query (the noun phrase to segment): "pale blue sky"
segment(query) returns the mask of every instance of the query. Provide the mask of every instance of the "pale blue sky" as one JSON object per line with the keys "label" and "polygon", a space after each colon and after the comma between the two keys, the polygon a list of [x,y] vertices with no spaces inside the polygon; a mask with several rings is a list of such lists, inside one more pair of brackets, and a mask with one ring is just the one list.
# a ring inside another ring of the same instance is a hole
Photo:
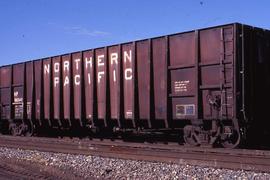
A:
{"label": "pale blue sky", "polygon": [[260,27],[270,29],[270,0],[255,1],[243,0],[154,0],[0,0],[0,65],[8,64],[66,53],[129,41],[184,31],[211,26],[234,22],[238,22]]}

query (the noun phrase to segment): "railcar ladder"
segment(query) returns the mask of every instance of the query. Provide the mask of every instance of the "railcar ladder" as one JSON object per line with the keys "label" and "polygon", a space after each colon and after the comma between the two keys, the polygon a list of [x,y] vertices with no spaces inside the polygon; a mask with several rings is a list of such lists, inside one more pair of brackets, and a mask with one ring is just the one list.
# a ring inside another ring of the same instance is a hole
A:
{"label": "railcar ladder", "polygon": [[[227,55],[233,55],[231,54],[227,54],[227,47],[226,43],[234,40],[232,39],[234,38],[230,39],[225,38],[226,34],[225,35],[224,29],[226,29],[226,26],[225,28],[221,28],[221,37],[220,56],[220,100],[221,98],[220,107],[220,115],[221,121],[224,117],[228,117],[228,107],[232,107],[232,104],[228,104],[228,97],[229,99],[228,93],[229,93],[227,89],[225,88],[229,88],[227,84],[226,80],[228,75],[228,73],[226,73],[228,70],[233,69],[233,63],[229,64],[226,68],[226,64],[228,64],[226,60]],[[230,77],[231,78],[230,81],[233,82],[233,71],[230,72],[232,73]],[[233,28],[228,28],[227,26],[227,29],[231,29]],[[232,98],[232,96],[229,97]]]}

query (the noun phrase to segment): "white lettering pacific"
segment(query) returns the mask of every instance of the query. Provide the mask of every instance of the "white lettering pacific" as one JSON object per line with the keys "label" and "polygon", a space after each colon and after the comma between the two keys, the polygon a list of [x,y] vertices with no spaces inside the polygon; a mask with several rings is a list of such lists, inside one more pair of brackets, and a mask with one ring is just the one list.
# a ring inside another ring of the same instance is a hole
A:
{"label": "white lettering pacific", "polygon": [[64,86],[65,86],[69,84],[69,77],[67,75],[64,79]]}
{"label": "white lettering pacific", "polygon": [[91,84],[91,78],[90,73],[87,74],[88,78],[88,84]]}
{"label": "white lettering pacific", "polygon": [[74,79],[75,85],[78,85],[76,86],[80,85],[80,75],[75,75]]}
{"label": "white lettering pacific", "polygon": [[54,87],[56,87],[59,83],[59,77],[55,77],[54,80]]}
{"label": "white lettering pacific", "polygon": [[115,83],[116,81],[116,72],[117,71],[113,70],[113,79]]}
{"label": "white lettering pacific", "polygon": [[[83,60],[79,58],[74,59],[70,62],[69,60],[64,60],[60,62],[56,62],[53,64],[44,64],[43,69],[44,75],[50,74],[51,68],[54,73],[53,82],[53,86],[56,87],[60,85],[65,87],[71,83],[71,78],[74,85],[78,87],[81,83],[82,78],[83,79],[87,80],[84,82],[90,85],[92,82],[93,69],[92,69],[95,64],[97,65],[96,74],[97,79],[97,83],[101,83],[101,82],[105,76],[105,71],[106,59],[104,54],[96,56],[95,63],[93,57],[85,57]],[[118,80],[118,74],[119,69],[118,65],[120,62],[124,63],[123,71],[123,75],[125,80],[132,80],[133,76],[132,61],[132,50],[127,50],[122,52],[123,54],[123,58],[121,62],[120,58],[119,53],[115,52],[108,54],[108,64],[110,65],[111,71],[109,68],[108,70],[113,81],[115,84]],[[84,66],[84,78],[81,77],[81,73],[80,68]],[[71,67],[73,72],[73,77],[70,76]],[[60,74],[62,75],[60,79]]]}
{"label": "white lettering pacific", "polygon": [[118,62],[118,53],[111,53],[110,58],[110,63],[113,70],[112,69],[113,77],[113,81],[116,82],[116,68],[115,70],[114,66],[117,66]]}
{"label": "white lettering pacific", "polygon": [[[105,62],[104,64],[104,59],[105,55],[99,55],[97,58],[98,67],[103,66],[104,66]],[[98,71],[98,83],[100,83],[101,79],[104,75],[104,71],[100,71],[99,73]]]}
{"label": "white lettering pacific", "polygon": [[104,71],[100,71],[102,72],[98,72],[98,83],[100,83],[101,79],[104,74]]}
{"label": "white lettering pacific", "polygon": [[125,79],[127,80],[131,80],[132,78],[132,69],[131,68],[127,68],[126,70],[125,68]]}

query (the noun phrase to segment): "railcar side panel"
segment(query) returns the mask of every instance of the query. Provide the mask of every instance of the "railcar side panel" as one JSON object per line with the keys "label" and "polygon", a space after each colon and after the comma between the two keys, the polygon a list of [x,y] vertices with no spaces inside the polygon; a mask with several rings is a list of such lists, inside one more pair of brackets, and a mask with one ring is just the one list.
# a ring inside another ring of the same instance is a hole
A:
{"label": "railcar side panel", "polygon": [[[234,30],[233,26],[225,26],[216,28],[208,29],[200,31],[200,65],[201,77],[202,99],[203,103],[200,105],[203,109],[203,119],[226,118],[234,118],[234,66]],[[220,103],[220,108],[217,109],[215,106],[211,105],[212,101],[219,99]]]}
{"label": "railcar side panel", "polygon": [[94,112],[94,57],[93,52],[94,51],[91,50],[83,52],[83,60],[84,78],[84,96],[85,112],[85,116],[88,122],[92,122],[93,124]]}
{"label": "railcar side panel", "polygon": [[60,114],[61,112],[60,106],[61,106],[61,87],[61,60],[60,56],[56,57],[53,57],[52,59],[53,77],[53,99],[54,115],[54,119],[59,120],[60,120],[61,116]]}
{"label": "railcar side panel", "polygon": [[166,76],[167,72],[166,51],[166,43],[167,43],[165,38],[163,37],[161,38],[153,39],[152,42],[152,48],[153,68],[154,89],[154,105],[153,103],[154,109],[154,119],[157,120],[161,120],[165,121],[167,117],[167,81]]}
{"label": "railcar side panel", "polygon": [[196,146],[204,144],[213,145],[218,142],[225,147],[233,148],[240,144],[241,137],[262,140],[269,135],[269,121],[267,121],[267,109],[270,97],[269,93],[270,85],[269,81],[270,31],[236,23],[202,29],[104,47],[31,61],[0,67],[0,122],[1,130],[5,128],[14,135],[31,135],[34,126],[42,128],[47,126],[59,127],[66,130],[78,124],[91,132],[107,130],[105,132],[139,132],[143,131],[176,132],[183,128],[183,137],[186,143]]}
{"label": "railcar side panel", "polygon": [[51,84],[52,86],[51,75],[52,71],[51,64],[51,59],[49,58],[43,60],[43,89],[44,99],[43,103],[44,113],[44,118],[50,122],[51,116],[51,100],[52,96],[51,91]]}
{"label": "railcar side panel", "polygon": [[10,90],[11,84],[11,66],[0,67],[0,92],[1,110],[1,119],[10,119],[10,113],[11,107],[10,109],[11,95],[11,88]]}
{"label": "railcar side panel", "polygon": [[26,88],[25,86],[26,90],[26,111],[27,119],[31,119],[33,118],[32,116],[33,106],[32,102],[33,104],[33,93],[34,89],[33,84],[34,86],[33,82],[34,81],[33,77],[34,79],[33,68],[33,64],[35,63],[31,62],[27,62],[26,65]]}
{"label": "railcar side panel", "polygon": [[197,117],[196,110],[198,108],[196,102],[197,95],[196,86],[197,73],[195,67],[195,63],[197,63],[195,60],[195,32],[189,32],[191,33],[186,33],[174,35],[169,37],[170,67],[169,65],[170,73],[170,79],[171,77],[170,88],[171,90],[170,95],[172,98],[172,117],[174,120],[179,119],[194,119]]}
{"label": "railcar side panel", "polygon": [[12,88],[13,86],[11,93],[13,93],[12,104],[12,113],[13,113],[12,117],[15,119],[23,119],[24,107],[23,108],[24,98],[24,77],[25,65],[24,63],[20,63],[13,66],[13,73],[12,77],[13,77],[12,83],[13,81]]}
{"label": "railcar side panel", "polygon": [[139,41],[137,44],[137,49],[136,47],[137,53],[136,58],[137,63],[138,83],[138,89],[139,107],[139,118],[142,119],[150,119],[150,70],[151,62],[150,47],[150,43],[149,39],[144,41]]}
{"label": "railcar side panel", "polygon": [[123,44],[122,47],[122,55],[121,53],[122,59],[122,64],[123,70],[122,68],[123,80],[123,84],[124,108],[124,117],[126,121],[125,122],[127,126],[130,126],[130,121],[132,124],[131,126],[135,127],[135,97],[135,69],[135,47],[135,43],[129,43],[127,44]]}
{"label": "railcar side panel", "polygon": [[106,117],[106,97],[107,99],[106,92],[106,78],[107,74],[106,69],[107,60],[105,50],[105,48],[101,48],[103,49],[99,49],[95,50],[95,56],[96,74],[96,83],[97,101],[97,105],[98,119],[104,120]]}
{"label": "railcar side panel", "polygon": [[39,61],[34,61],[34,76],[35,92],[35,107],[34,105],[35,113],[35,119],[37,119],[41,126],[41,121],[42,117],[41,116],[42,108],[41,108],[43,103],[42,98],[42,90],[43,84],[42,86],[43,73],[42,60],[37,60]]}
{"label": "railcar side panel", "polygon": [[5,67],[1,67],[1,72],[0,76],[1,74],[0,79],[1,77],[0,86],[1,88],[5,88],[10,87],[11,83],[11,66],[3,66]]}
{"label": "railcar side panel", "polygon": [[71,87],[72,83],[71,70],[71,65],[72,67],[71,60],[71,55],[69,54],[67,55],[62,56],[62,75],[63,97],[63,109],[64,119],[68,121],[71,126],[70,121],[72,115],[71,102]]}
{"label": "railcar side panel", "polygon": [[121,60],[120,46],[113,46],[108,48],[109,64],[109,82],[110,98],[110,109],[111,119],[116,119],[116,120],[120,119],[120,97],[121,99],[120,90],[121,78],[120,74]]}
{"label": "railcar side panel", "polygon": [[72,82],[73,88],[73,98],[74,118],[81,121],[82,117],[82,85],[81,81],[82,77],[82,54],[83,53],[80,52],[72,54],[72,70],[73,84]]}
{"label": "railcar side panel", "polygon": [[150,121],[152,116],[151,115],[152,112],[150,106],[151,108],[151,72],[152,74],[151,67],[152,69],[151,56],[152,58],[151,51],[152,45],[151,40],[143,40],[145,41],[141,41],[137,42],[136,53],[137,71],[137,75],[138,101],[138,107],[139,105],[138,112],[138,118],[143,121],[147,120],[148,124],[148,127],[151,127],[151,123]]}

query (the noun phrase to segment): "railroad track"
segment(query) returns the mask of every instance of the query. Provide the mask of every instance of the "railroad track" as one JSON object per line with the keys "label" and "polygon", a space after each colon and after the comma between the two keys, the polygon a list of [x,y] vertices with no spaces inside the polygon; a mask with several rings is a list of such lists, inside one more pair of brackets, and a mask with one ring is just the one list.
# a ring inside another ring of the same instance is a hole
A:
{"label": "railroad track", "polygon": [[195,148],[182,146],[174,144],[164,145],[166,144],[151,144],[127,142],[106,140],[92,140],[73,138],[74,139],[66,138],[61,139],[55,138],[25,137],[1,136],[0,137],[0,146],[5,147],[54,152],[74,154],[79,154],[128,159],[171,163],[196,165],[201,166],[207,166],[219,168],[225,168],[239,170],[239,169],[256,171],[261,172],[270,172],[270,151],[239,149],[223,149],[201,148]]}
{"label": "railroad track", "polygon": [[63,171],[54,167],[46,166],[41,165],[36,163],[19,160],[14,159],[0,158],[0,179],[3,180],[7,179],[8,180],[10,179],[15,180],[27,180],[34,179],[32,180],[43,179],[83,179],[79,177],[77,177],[72,173],[64,171],[66,172],[63,173]]}

